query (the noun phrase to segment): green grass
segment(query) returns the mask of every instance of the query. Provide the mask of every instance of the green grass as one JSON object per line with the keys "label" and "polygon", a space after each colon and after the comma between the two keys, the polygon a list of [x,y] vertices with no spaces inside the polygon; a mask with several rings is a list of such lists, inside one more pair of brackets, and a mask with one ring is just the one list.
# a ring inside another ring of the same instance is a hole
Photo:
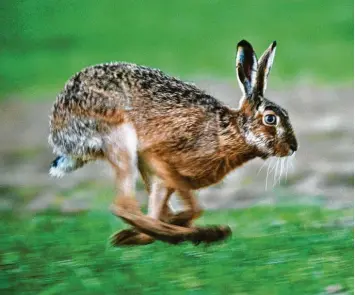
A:
{"label": "green grass", "polygon": [[166,1],[162,0],[140,1],[88,0],[84,1],[54,0],[37,0],[15,1],[3,0],[0,5],[0,26],[2,30],[0,37],[0,98],[12,94],[21,94],[27,97],[35,97],[48,91],[57,92],[73,73],[88,65],[114,60],[124,60],[161,68],[165,71],[185,78],[197,75],[221,76],[230,80],[234,79],[234,66],[235,44],[244,37],[253,43],[259,55],[275,38],[279,44],[272,79],[285,81],[295,78],[305,77],[329,83],[350,82],[353,78],[353,1],[316,0],[288,1],[279,0],[269,1],[260,0],[248,1],[209,1],[195,0]]}
{"label": "green grass", "polygon": [[83,214],[65,215],[53,212],[48,212],[34,216],[28,214],[15,218],[8,214],[3,214],[0,223],[1,268],[0,277],[0,294],[7,294],[146,294],[318,294],[322,294],[328,286],[339,284],[345,292],[353,293],[353,228],[341,225],[343,218],[352,216],[352,210],[333,211],[312,207],[256,207],[248,209],[224,212],[210,212],[198,221],[202,224],[230,224],[233,230],[233,238],[225,242],[207,247],[201,245],[196,247],[189,244],[172,246],[159,242],[143,247],[113,248],[108,245],[106,238],[116,230],[124,227],[123,223],[105,211],[91,211]]}

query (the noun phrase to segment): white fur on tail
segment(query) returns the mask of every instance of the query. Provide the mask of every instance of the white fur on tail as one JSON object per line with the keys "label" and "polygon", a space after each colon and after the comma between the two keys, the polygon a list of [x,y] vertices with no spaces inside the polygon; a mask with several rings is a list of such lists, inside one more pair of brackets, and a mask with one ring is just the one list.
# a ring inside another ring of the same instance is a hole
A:
{"label": "white fur on tail", "polygon": [[80,167],[80,166],[77,160],[69,156],[58,156],[52,163],[51,167],[49,171],[49,176],[54,177],[60,178],[62,177],[69,172],[73,171]]}

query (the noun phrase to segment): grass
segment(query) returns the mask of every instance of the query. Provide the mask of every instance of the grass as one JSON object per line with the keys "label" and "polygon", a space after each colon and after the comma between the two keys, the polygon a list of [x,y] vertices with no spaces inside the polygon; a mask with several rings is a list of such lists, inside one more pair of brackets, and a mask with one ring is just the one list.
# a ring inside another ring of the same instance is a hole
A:
{"label": "grass", "polygon": [[230,0],[226,1],[166,1],[162,0],[142,1],[87,0],[83,1],[29,0],[25,1],[3,1],[0,5],[0,26],[2,30],[0,37],[0,98],[19,93],[27,97],[36,97],[49,91],[58,92],[68,78],[84,66],[114,60],[124,60],[161,68],[165,71],[185,78],[197,75],[221,76],[230,80],[234,79],[234,66],[235,44],[244,37],[253,43],[259,55],[275,38],[279,45],[272,79],[290,80],[305,77],[329,83],[350,82],[353,78],[353,1],[349,0],[336,1],[330,0],[297,1],[293,0],[286,3],[282,0],[267,1],[259,0],[239,2]]}
{"label": "grass", "polygon": [[159,242],[143,247],[113,248],[108,245],[106,238],[116,230],[124,227],[122,222],[104,211],[97,210],[75,215],[65,215],[54,212],[47,212],[35,215],[26,214],[15,218],[10,214],[3,214],[0,223],[1,268],[0,279],[0,294],[38,294],[42,295],[57,294],[140,294],[323,294],[328,286],[339,285],[346,294],[353,293],[353,228],[341,225],[344,217],[352,216],[352,210],[329,210],[312,207],[293,206],[289,207],[258,207],[242,210],[219,212],[208,212],[198,221],[202,224],[230,224],[233,230],[233,238],[225,242],[207,247],[201,245],[196,247],[189,244],[172,246]]}

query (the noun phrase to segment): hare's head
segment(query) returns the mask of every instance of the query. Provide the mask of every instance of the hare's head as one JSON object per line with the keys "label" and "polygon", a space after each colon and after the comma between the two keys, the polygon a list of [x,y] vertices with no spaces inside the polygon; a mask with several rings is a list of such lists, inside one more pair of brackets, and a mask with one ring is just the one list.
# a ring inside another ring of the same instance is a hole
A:
{"label": "hare's head", "polygon": [[262,158],[267,158],[271,156],[283,157],[291,155],[297,150],[298,145],[287,111],[263,96],[267,85],[267,79],[271,69],[276,49],[276,41],[274,41],[264,53],[258,61],[250,43],[242,39],[237,45],[236,68],[238,81],[243,94],[238,111],[241,119],[241,125],[246,140],[249,145],[253,145],[257,150]]}

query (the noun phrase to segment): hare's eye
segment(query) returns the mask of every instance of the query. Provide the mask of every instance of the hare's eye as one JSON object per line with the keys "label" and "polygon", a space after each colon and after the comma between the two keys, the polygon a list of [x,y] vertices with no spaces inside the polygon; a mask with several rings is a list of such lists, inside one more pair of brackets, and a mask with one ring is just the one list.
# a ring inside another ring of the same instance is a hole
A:
{"label": "hare's eye", "polygon": [[264,123],[267,125],[276,125],[277,119],[275,115],[269,114],[267,115],[265,115],[264,118]]}

